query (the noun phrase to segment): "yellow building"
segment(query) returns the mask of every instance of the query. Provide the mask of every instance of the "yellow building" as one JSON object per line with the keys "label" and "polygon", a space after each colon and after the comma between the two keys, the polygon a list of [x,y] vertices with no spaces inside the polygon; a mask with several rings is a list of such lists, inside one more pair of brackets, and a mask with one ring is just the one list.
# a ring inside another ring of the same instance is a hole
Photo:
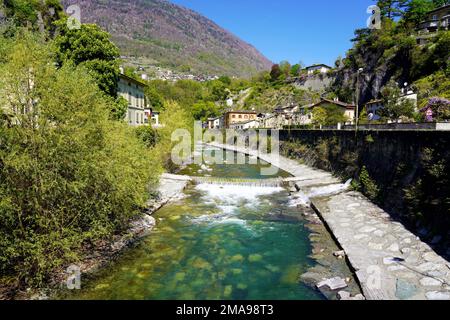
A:
{"label": "yellow building", "polygon": [[252,111],[232,111],[225,113],[224,118],[225,128],[229,129],[231,125],[236,124],[248,122],[253,120],[257,120],[257,113]]}

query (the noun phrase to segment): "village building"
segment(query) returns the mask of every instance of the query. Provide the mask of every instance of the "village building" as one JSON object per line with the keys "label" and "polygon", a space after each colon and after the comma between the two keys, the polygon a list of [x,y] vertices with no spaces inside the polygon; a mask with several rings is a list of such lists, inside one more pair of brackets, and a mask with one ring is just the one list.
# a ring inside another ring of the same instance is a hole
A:
{"label": "village building", "polygon": [[259,119],[255,119],[253,120],[249,120],[244,122],[236,123],[230,125],[230,129],[239,130],[257,129],[260,128],[260,124]]}
{"label": "village building", "polygon": [[355,105],[342,102],[336,99],[335,100],[323,99],[319,102],[314,104],[307,105],[300,107],[298,112],[294,116],[292,120],[289,124],[290,125],[304,126],[314,124],[314,119],[313,112],[314,108],[321,107],[329,105],[335,105],[341,108],[349,123],[353,123],[356,118],[356,107]]}
{"label": "village building", "polygon": [[160,113],[148,107],[145,108],[144,122],[146,125],[150,125],[153,127],[160,127],[160,123],[159,119]]}
{"label": "village building", "polygon": [[220,129],[224,128],[224,118],[222,115],[221,117],[217,117],[208,119],[207,126],[208,129]]}
{"label": "village building", "polygon": [[237,124],[245,122],[249,122],[251,120],[257,120],[257,113],[253,111],[230,111],[224,114],[224,121],[223,123],[225,128],[231,128],[231,125]]}
{"label": "village building", "polygon": [[121,73],[119,77],[118,86],[118,95],[124,97],[128,102],[128,108],[126,116],[126,121],[132,126],[138,126],[145,125],[145,117],[146,101],[144,92],[146,85],[142,82],[133,78],[127,76]]}
{"label": "village building", "polygon": [[366,109],[367,117],[369,121],[378,121],[381,119],[380,112],[384,107],[383,102],[381,99],[376,99],[378,100],[373,100],[367,103],[365,107]]}
{"label": "village building", "polygon": [[312,108],[315,104],[308,104],[310,105],[301,106],[295,114],[293,119],[294,125],[305,126],[311,125],[313,122],[313,117]]}
{"label": "village building", "polygon": [[[383,100],[379,99],[375,100],[373,100],[367,103],[366,103],[365,107],[367,115],[368,120],[371,121],[377,121],[381,120],[381,111],[384,107],[384,105]],[[405,88],[403,92],[404,94],[398,98],[398,103],[399,103],[405,100],[409,100],[412,101],[416,112],[417,110],[418,99],[418,95],[412,91],[407,91]]]}
{"label": "village building", "polygon": [[441,7],[431,11],[427,13],[427,20],[422,22],[419,27],[419,31],[423,33],[430,33],[438,31],[440,29],[449,30],[450,20],[450,3]]}
{"label": "village building", "polygon": [[309,66],[305,68],[307,72],[308,75],[312,75],[316,73],[325,74],[332,70],[333,68],[327,65],[323,64],[314,64],[316,65]]}

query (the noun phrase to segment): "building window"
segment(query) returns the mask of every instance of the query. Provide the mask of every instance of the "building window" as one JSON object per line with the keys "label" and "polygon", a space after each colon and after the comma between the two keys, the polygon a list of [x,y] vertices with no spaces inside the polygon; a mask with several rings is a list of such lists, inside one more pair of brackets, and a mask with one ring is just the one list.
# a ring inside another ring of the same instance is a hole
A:
{"label": "building window", "polygon": [[236,115],[232,115],[232,118],[235,119],[236,117]]}
{"label": "building window", "polygon": [[242,115],[239,115],[239,119],[242,119]]}

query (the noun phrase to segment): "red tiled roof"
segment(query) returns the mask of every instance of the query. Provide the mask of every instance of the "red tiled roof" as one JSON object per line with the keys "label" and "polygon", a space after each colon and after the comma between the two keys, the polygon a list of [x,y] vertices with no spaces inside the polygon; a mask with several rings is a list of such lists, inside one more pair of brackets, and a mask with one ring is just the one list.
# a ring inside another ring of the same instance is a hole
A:
{"label": "red tiled roof", "polygon": [[321,101],[311,106],[314,107],[318,106],[324,103],[328,103],[333,104],[350,109],[356,108],[356,106],[352,104],[345,103],[340,101],[336,101],[327,99],[322,99]]}

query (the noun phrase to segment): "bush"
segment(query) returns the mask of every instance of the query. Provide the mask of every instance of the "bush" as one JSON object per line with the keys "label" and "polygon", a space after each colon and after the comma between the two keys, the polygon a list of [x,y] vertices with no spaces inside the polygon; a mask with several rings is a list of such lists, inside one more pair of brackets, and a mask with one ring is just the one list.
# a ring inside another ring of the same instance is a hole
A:
{"label": "bush", "polygon": [[111,100],[102,93],[84,68],[68,66],[56,70],[47,46],[29,36],[16,40],[13,46],[8,50],[7,63],[0,65],[0,105],[2,105],[0,121],[0,274],[13,275],[26,285],[37,285],[46,280],[50,272],[56,268],[79,259],[82,245],[106,238],[127,228],[129,220],[139,215],[147,200],[149,183],[156,183],[159,170],[159,166],[152,153],[141,144],[127,124],[110,120],[109,104]]}
{"label": "bush", "polygon": [[140,141],[142,141],[147,148],[151,148],[155,147],[159,140],[159,137],[158,132],[149,125],[147,126],[140,126],[135,129],[136,136],[137,136]]}
{"label": "bush", "polygon": [[371,200],[376,200],[378,197],[380,191],[375,181],[371,178],[367,169],[364,165],[361,170],[359,178],[361,187],[362,187],[362,192]]}

